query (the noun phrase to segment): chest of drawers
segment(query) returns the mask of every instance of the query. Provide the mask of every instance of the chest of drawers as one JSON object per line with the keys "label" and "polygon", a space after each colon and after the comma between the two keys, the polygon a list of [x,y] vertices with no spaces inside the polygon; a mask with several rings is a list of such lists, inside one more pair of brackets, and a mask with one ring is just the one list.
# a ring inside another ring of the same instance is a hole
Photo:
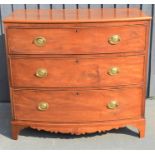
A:
{"label": "chest of drawers", "polygon": [[145,121],[145,102],[146,80],[146,73],[148,46],[148,40],[150,17],[145,15],[139,9],[89,9],[67,10],[22,10],[16,11],[4,20],[6,39],[8,70],[10,82],[10,87],[12,114],[12,138],[16,140],[21,129],[29,127],[40,130],[44,130],[57,133],[82,134],[104,131],[128,126],[132,125],[138,129],[140,137],[144,137]]}

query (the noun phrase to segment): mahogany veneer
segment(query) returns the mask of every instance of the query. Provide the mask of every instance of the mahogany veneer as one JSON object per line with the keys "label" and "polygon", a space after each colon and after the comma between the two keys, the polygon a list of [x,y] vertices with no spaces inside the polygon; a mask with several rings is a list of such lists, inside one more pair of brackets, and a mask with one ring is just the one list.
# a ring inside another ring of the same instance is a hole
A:
{"label": "mahogany veneer", "polygon": [[[40,31],[40,28],[19,28],[17,29],[13,28],[9,28],[8,32],[8,36],[9,48],[10,54],[86,54],[109,53],[127,52],[136,51],[143,51],[145,48],[146,27],[144,25],[122,26],[108,26],[104,25],[99,27],[91,26],[83,26],[85,27],[79,26],[75,27],[69,26],[66,28],[42,28]],[[32,43],[32,38],[35,38],[36,36],[40,36],[40,34],[47,39],[47,43],[43,48],[39,48]],[[107,41],[108,37],[116,33],[121,36],[122,40],[119,45],[115,46],[111,46]]]}
{"label": "mahogany veneer", "polygon": [[[81,58],[77,57],[73,58],[74,57],[60,58],[41,58],[43,57],[35,58],[34,57],[28,58],[23,57],[21,58],[10,58],[11,80],[12,86],[17,87],[50,87],[48,88],[55,87],[99,87],[119,85],[138,84],[142,84],[144,79],[143,74],[144,76],[144,63],[145,59],[143,55],[138,56],[118,57],[114,56],[106,57],[107,56],[96,58]],[[39,78],[33,75],[38,67],[45,67],[48,71],[48,75],[45,80],[44,78]],[[120,70],[118,76],[113,76],[109,75],[107,71],[114,66],[119,66]],[[133,71],[128,71],[131,70]]]}
{"label": "mahogany veneer", "polygon": [[4,20],[6,36],[6,41],[8,66],[10,85],[12,112],[12,135],[13,139],[17,139],[19,132],[24,128],[30,127],[35,129],[48,131],[75,134],[82,134],[105,131],[130,125],[138,128],[140,137],[144,137],[145,129],[145,114],[146,70],[147,63],[149,26],[151,17],[147,16],[138,9],[78,9],[76,10],[68,9],[62,10],[19,10],[14,12]]}

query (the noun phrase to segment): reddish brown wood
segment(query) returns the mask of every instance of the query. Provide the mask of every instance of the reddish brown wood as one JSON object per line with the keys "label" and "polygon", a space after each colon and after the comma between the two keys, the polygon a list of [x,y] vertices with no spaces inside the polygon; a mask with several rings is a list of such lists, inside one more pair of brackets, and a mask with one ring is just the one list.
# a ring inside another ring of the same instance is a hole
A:
{"label": "reddish brown wood", "polygon": [[6,18],[4,21],[6,23],[39,23],[71,23],[95,22],[108,22],[127,21],[136,21],[149,20],[152,18],[151,17],[144,14],[141,10],[134,8],[125,8],[119,9],[111,8],[105,9],[107,8],[101,9],[103,8],[92,8],[88,9],[64,9],[42,10],[16,10],[14,13],[7,17]]}
{"label": "reddish brown wood", "polygon": [[[115,26],[110,27],[106,25],[102,27],[90,27],[92,26],[86,27],[76,26],[72,27],[70,26],[67,28],[59,28],[49,29],[48,27],[43,29],[30,27],[31,28],[9,28],[7,32],[8,34],[8,41],[10,54],[86,54],[105,53],[132,52],[136,51],[140,52],[145,50],[145,39],[146,27],[145,25],[119,26]],[[45,46],[41,47],[36,46],[33,41],[37,36],[41,36],[46,38],[47,42],[46,42]],[[113,45],[109,44],[108,40],[110,36],[117,34],[121,37],[121,41],[117,45]]]}
{"label": "reddish brown wood", "polygon": [[136,124],[136,128],[137,127],[139,132],[139,136],[140,138],[144,138],[145,134],[145,121],[146,120],[142,121]]}
{"label": "reddish brown wood", "polygon": [[[114,86],[134,84],[143,84],[144,64],[144,56],[138,56],[118,57],[116,54],[115,56],[107,57],[106,56],[97,58],[81,58],[78,56],[74,58],[70,57],[71,58],[44,58],[38,57],[40,58],[34,58],[30,57],[26,59],[25,57],[20,58],[16,57],[10,59],[11,71],[12,76],[11,77],[11,82],[13,87],[50,87],[48,88],[55,87],[95,87]],[[43,68],[47,69],[48,73],[48,77],[40,78],[36,77],[35,73],[38,68]],[[109,69],[113,67],[118,67],[120,71],[117,75],[112,76],[108,74]]]}
{"label": "reddish brown wood", "polygon": [[[77,10],[56,10],[54,11],[44,10],[37,11],[33,10],[25,11],[24,10],[15,12],[4,20],[5,26],[7,55],[11,95],[12,115],[12,138],[16,140],[20,130],[27,127],[54,132],[58,132],[76,134],[82,134],[105,131],[130,125],[136,127],[139,131],[139,136],[144,138],[145,128],[145,114],[146,70],[147,65],[148,43],[149,26],[151,17],[144,15],[139,9],[82,9]],[[35,36],[42,36],[46,37],[47,41],[46,45],[42,47],[37,47],[32,43]],[[107,40],[112,34],[117,34],[121,36],[121,40],[119,44],[115,45],[110,45]],[[48,71],[48,76],[45,78],[38,78],[34,75],[37,68],[46,68]],[[120,67],[119,75],[111,76],[107,74],[108,69],[113,66]],[[119,106],[114,110],[107,109],[107,103],[113,99],[119,101]],[[43,101],[48,102],[49,108],[45,111],[39,111],[37,108],[39,102]]]}
{"label": "reddish brown wood", "polygon": [[[57,122],[61,123],[66,122],[87,122],[104,121],[124,119],[131,118],[138,118],[141,114],[142,94],[143,90],[140,88],[125,88],[123,89],[114,89],[104,90],[74,91],[52,91],[46,90],[48,91],[30,90],[13,90],[13,99],[12,101],[14,105],[14,110],[16,111],[14,115],[15,120],[23,120],[40,121]],[[39,111],[38,108],[39,103],[43,101],[49,103],[49,108],[44,111]],[[109,109],[106,105],[113,100],[117,100],[118,104],[119,104],[117,108],[113,109]]]}
{"label": "reddish brown wood", "polygon": [[[12,121],[12,126],[19,129],[21,127],[22,130],[24,126],[26,128],[30,127],[34,129],[41,130],[43,130],[55,133],[64,133],[76,135],[86,134],[98,132],[100,133],[103,132],[113,129],[117,129],[128,126],[132,126],[137,128],[138,129],[139,137],[142,138],[144,137],[145,121],[144,119],[125,119],[127,120],[111,121],[91,123],[87,123],[79,124],[81,123],[76,124],[74,123],[66,124],[68,123],[63,124],[53,123],[33,122],[29,121]],[[14,132],[12,135],[12,138],[16,140],[16,138],[18,135],[18,134]]]}
{"label": "reddish brown wood", "polygon": [[12,124],[12,138],[15,140],[19,139],[18,138],[18,134],[19,136],[20,131],[27,127],[27,126],[24,125]]}

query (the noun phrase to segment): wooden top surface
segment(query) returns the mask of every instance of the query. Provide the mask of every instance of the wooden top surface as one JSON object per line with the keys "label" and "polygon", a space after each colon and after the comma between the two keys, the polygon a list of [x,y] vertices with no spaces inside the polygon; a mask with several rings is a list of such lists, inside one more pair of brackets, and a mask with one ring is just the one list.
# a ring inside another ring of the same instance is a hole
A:
{"label": "wooden top surface", "polygon": [[145,20],[149,20],[152,18],[151,17],[144,14],[141,10],[133,8],[122,8],[120,9],[114,8],[106,9],[108,8],[101,9],[103,8],[95,9],[97,8],[91,9],[93,8],[89,9],[63,9],[43,10],[19,10],[15,11],[9,16],[4,19],[4,22],[9,23],[9,22],[18,23],[67,23],[86,22],[107,22],[112,21],[110,22],[117,21],[126,21]]}

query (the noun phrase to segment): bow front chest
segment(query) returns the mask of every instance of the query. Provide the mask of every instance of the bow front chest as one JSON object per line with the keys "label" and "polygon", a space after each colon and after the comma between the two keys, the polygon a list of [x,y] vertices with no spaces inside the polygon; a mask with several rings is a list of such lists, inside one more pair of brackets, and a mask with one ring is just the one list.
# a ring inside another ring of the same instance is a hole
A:
{"label": "bow front chest", "polygon": [[146,73],[148,46],[148,40],[150,17],[145,15],[139,9],[76,9],[66,9],[62,10],[19,10],[14,12],[4,20],[6,38],[8,69],[10,84],[10,88],[12,112],[12,138],[16,139],[21,129],[29,127],[40,130],[44,130],[57,133],[82,134],[104,131],[131,125],[137,128],[141,137],[144,137],[145,121],[144,113],[145,109]]}

